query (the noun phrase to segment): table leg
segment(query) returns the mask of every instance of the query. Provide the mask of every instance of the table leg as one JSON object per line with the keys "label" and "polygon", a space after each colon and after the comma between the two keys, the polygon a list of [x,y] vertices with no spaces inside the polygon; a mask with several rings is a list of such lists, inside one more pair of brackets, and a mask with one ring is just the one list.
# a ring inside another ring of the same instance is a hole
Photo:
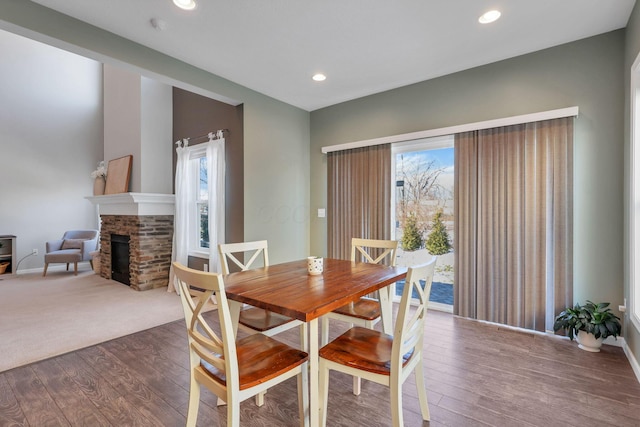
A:
{"label": "table leg", "polygon": [[234,337],[237,338],[237,334],[239,322],[239,315],[243,304],[239,302],[233,300],[227,299],[230,311],[231,319],[234,333]]}
{"label": "table leg", "polygon": [[319,399],[319,346],[318,341],[319,337],[318,330],[318,317],[309,322],[309,377],[310,397],[309,401],[310,413],[310,427],[319,427],[320,414]]}
{"label": "table leg", "polygon": [[388,286],[379,290],[379,295],[381,307],[381,315],[382,319],[383,332],[390,335],[393,335],[393,327],[392,308],[393,296],[389,293],[394,292],[395,286]]}

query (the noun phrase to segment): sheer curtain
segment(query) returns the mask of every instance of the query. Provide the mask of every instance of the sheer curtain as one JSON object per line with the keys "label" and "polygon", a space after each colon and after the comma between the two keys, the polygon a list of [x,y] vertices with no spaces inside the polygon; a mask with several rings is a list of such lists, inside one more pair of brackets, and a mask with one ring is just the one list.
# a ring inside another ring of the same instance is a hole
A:
{"label": "sheer curtain", "polygon": [[206,148],[208,175],[208,197],[209,205],[208,212],[209,216],[208,227],[210,243],[209,248],[209,267],[210,271],[221,272],[221,266],[217,248],[218,244],[225,242],[225,140],[222,136],[222,131],[218,131],[217,139],[210,138]]}
{"label": "sheer curtain", "polygon": [[[208,262],[210,271],[220,271],[220,262],[217,247],[218,243],[226,241],[224,232],[225,226],[225,152],[224,147],[225,141],[220,130],[215,140],[212,133],[208,142],[194,146],[188,146],[188,140],[179,141],[176,148],[177,158],[175,185],[175,199],[174,238],[172,252],[172,260],[177,261],[184,265],[188,265],[189,246],[189,233],[197,226],[196,203],[198,187],[194,179],[199,173],[197,162],[190,161],[206,155],[207,160],[208,182],[208,219],[209,245]],[[168,291],[179,291],[174,282],[174,272],[171,266],[169,281],[170,285]]]}
{"label": "sheer curtain", "polygon": [[[174,234],[172,252],[172,261],[176,261],[183,265],[188,265],[189,235],[189,201],[195,199],[195,193],[197,187],[190,185],[190,169],[188,139],[176,142],[177,146],[176,150],[177,156],[175,183],[175,203],[174,226]],[[174,269],[171,265],[170,272],[168,291],[180,291],[174,280]]]}
{"label": "sheer curtain", "polygon": [[328,153],[327,160],[328,201],[327,205],[328,235],[328,254],[329,258],[350,259],[351,239],[355,237],[373,239],[391,239],[391,144],[379,145]]}
{"label": "sheer curtain", "polygon": [[572,232],[573,192],[572,188],[573,166],[573,117],[564,118],[463,133],[455,136],[455,225],[454,240],[456,269],[455,274],[454,313],[463,316],[541,331],[551,330],[555,313],[572,304],[573,237]]}

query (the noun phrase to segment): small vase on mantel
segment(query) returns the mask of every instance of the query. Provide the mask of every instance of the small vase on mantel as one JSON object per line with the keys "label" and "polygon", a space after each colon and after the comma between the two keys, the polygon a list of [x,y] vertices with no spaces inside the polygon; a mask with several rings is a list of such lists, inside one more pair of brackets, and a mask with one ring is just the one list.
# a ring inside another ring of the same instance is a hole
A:
{"label": "small vase on mantel", "polygon": [[95,178],[94,182],[93,193],[94,196],[104,195],[106,182],[104,177],[100,176]]}

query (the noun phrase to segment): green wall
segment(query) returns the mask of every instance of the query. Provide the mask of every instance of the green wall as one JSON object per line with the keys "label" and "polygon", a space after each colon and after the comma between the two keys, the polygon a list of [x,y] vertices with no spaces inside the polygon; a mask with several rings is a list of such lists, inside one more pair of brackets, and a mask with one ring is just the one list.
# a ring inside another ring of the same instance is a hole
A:
{"label": "green wall", "polygon": [[[219,100],[225,99],[244,104],[244,208],[245,240],[268,239],[270,248],[270,259],[273,263],[306,257],[309,250],[308,190],[309,186],[309,113],[264,95],[120,37],[26,0],[3,0],[0,4],[0,28],[82,54],[97,60],[129,66],[144,75],[168,82],[179,82],[181,88],[189,90],[201,88],[210,93],[220,95]],[[295,211],[296,215],[286,214]]]}
{"label": "green wall", "polygon": [[[311,112],[311,210],[326,206],[326,160],[320,149],[324,146],[543,111],[578,105],[580,112],[575,122],[574,237],[574,297],[577,302],[589,299],[611,302],[616,309],[623,301],[623,182],[624,30],[613,32],[378,94]],[[311,222],[311,251],[316,254],[326,254],[326,220],[315,218]]]}

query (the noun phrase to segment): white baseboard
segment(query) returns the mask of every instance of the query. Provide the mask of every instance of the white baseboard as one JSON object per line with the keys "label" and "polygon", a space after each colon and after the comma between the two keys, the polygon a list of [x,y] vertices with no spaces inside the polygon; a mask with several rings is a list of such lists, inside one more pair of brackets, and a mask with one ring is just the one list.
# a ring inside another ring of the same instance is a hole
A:
{"label": "white baseboard", "polygon": [[610,336],[603,340],[603,344],[620,347],[626,347],[626,342],[623,337],[616,337]]}
{"label": "white baseboard", "polygon": [[428,309],[431,310],[440,311],[449,313],[453,313],[453,306],[451,305],[439,303],[431,301],[429,301],[428,305]]}
{"label": "white baseboard", "polygon": [[[15,273],[18,275],[34,273],[43,273],[43,267],[38,267],[40,268],[22,269],[19,270]],[[47,272],[54,271],[66,271],[66,264],[51,264],[48,268]],[[82,266],[83,267],[87,266],[91,267],[89,261],[78,262],[78,270],[80,271]],[[73,265],[69,265],[70,272],[74,271],[73,270]]]}
{"label": "white baseboard", "polygon": [[640,365],[638,362],[638,360],[625,342],[625,343],[623,347],[625,354],[626,355],[639,383],[640,383]]}

